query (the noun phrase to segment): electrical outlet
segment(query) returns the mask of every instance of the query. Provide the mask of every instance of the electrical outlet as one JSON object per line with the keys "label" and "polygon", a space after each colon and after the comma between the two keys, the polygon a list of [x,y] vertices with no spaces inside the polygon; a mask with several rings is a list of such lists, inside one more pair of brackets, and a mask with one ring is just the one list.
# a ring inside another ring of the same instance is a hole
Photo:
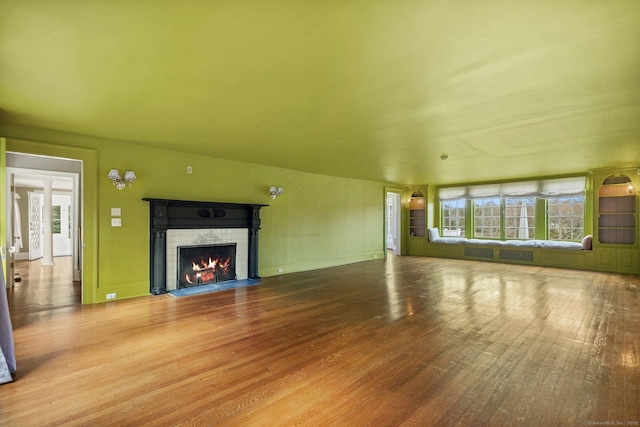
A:
{"label": "electrical outlet", "polygon": [[114,227],[121,227],[122,225],[121,218],[112,218],[111,221],[111,226]]}
{"label": "electrical outlet", "polygon": [[187,173],[190,174],[194,171],[193,170],[191,166],[187,166]]}
{"label": "electrical outlet", "polygon": [[284,271],[284,269],[283,268],[279,268],[278,271],[279,273],[283,273]]}
{"label": "electrical outlet", "polygon": [[111,300],[116,299],[116,293],[110,293],[106,294],[106,300]]}
{"label": "electrical outlet", "polygon": [[116,217],[120,217],[121,215],[121,208],[111,208],[111,216]]}

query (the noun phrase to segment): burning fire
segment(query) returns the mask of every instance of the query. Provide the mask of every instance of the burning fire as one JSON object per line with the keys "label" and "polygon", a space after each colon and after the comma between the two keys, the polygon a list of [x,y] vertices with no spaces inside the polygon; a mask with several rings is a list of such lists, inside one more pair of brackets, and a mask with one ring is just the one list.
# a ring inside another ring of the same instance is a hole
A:
{"label": "burning fire", "polygon": [[210,256],[207,261],[203,259],[197,263],[192,260],[192,270],[196,273],[187,273],[184,278],[187,283],[193,285],[211,282],[216,282],[218,277],[227,273],[228,268],[231,263],[231,257],[223,258],[218,258],[212,259]]}

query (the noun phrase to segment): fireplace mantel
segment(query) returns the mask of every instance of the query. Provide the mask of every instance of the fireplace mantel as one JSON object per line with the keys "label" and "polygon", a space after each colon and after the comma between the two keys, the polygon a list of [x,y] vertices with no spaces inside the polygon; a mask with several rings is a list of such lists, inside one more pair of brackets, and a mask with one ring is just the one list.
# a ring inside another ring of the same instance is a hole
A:
{"label": "fireplace mantel", "polygon": [[269,205],[255,204],[244,204],[148,198],[142,198],[150,203],[150,283],[151,293],[155,295],[166,293],[166,273],[165,269],[166,255],[166,230],[171,229],[204,229],[227,228],[247,228],[249,232],[248,276],[252,279],[258,279],[258,232],[260,228],[260,209]]}

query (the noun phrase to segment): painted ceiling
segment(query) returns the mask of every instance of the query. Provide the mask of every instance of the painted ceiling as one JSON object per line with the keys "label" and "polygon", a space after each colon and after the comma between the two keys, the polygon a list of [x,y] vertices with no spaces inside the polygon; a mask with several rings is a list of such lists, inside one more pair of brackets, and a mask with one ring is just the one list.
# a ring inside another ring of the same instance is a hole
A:
{"label": "painted ceiling", "polygon": [[25,127],[41,128],[329,175],[404,184],[423,183],[440,184],[586,172],[590,168],[640,164],[640,5],[637,0],[424,1],[196,1],[0,0],[0,131]]}

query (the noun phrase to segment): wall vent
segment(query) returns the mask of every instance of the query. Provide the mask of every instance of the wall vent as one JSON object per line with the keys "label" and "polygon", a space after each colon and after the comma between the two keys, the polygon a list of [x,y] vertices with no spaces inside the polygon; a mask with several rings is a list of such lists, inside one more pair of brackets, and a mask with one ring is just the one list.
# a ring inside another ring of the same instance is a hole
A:
{"label": "wall vent", "polygon": [[533,251],[512,250],[500,249],[499,252],[499,259],[501,260],[524,261],[533,262]]}
{"label": "wall vent", "polygon": [[464,247],[464,255],[467,257],[486,258],[493,259],[493,249],[489,248]]}

